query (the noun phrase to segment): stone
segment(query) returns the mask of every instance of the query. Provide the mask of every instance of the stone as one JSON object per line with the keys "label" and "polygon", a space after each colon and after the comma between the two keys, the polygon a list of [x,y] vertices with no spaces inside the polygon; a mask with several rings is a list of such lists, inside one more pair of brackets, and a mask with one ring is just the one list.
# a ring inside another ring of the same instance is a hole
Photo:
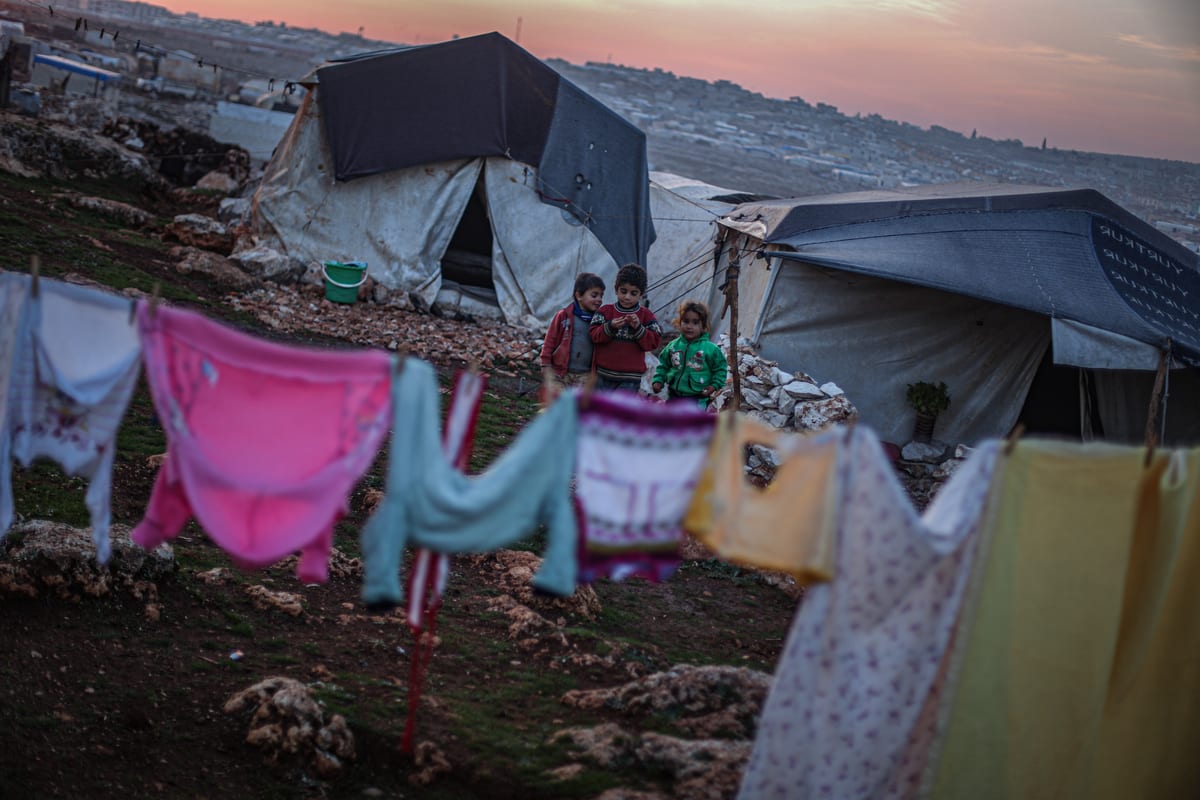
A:
{"label": "stone", "polygon": [[820,389],[826,396],[836,396],[844,394],[844,392],[835,382],[828,382],[820,385]]}
{"label": "stone", "polygon": [[292,616],[300,616],[304,613],[303,604],[300,596],[294,593],[271,590],[262,585],[255,585],[246,588],[246,593],[251,599],[255,607],[260,610],[277,610]]}
{"label": "stone", "polygon": [[794,420],[794,427],[799,430],[821,430],[831,425],[844,422],[857,417],[857,411],[844,394],[822,400],[812,400],[797,405]]}
{"label": "stone", "polygon": [[766,395],[754,389],[742,386],[742,398],[745,406],[752,409],[756,409],[760,410],[769,407],[771,403]]}
{"label": "stone", "polygon": [[[778,469],[780,463],[777,452],[772,449],[763,445],[755,444],[750,446],[750,458],[758,461],[758,463],[766,466],[773,470]],[[750,466],[757,466],[754,463]]]}
{"label": "stone", "polygon": [[773,408],[786,416],[791,416],[794,410],[797,401],[784,390],[783,386],[775,386],[769,393],[768,397]]}
{"label": "stone", "polygon": [[138,228],[148,227],[154,220],[154,216],[150,213],[137,207],[121,202],[103,198],[73,194],[67,194],[66,199],[73,207],[96,212],[123,224]]}
{"label": "stone", "polygon": [[244,289],[253,285],[257,282],[239,267],[237,263],[217,253],[188,246],[177,246],[170,251],[170,256],[176,260],[176,267],[180,273],[199,273],[211,276],[219,283],[233,288]]}
{"label": "stone", "polygon": [[826,396],[826,393],[820,388],[814,384],[797,380],[792,380],[781,387],[788,395],[798,400],[818,399]]}
{"label": "stone", "polygon": [[182,214],[177,216],[164,228],[164,238],[175,240],[183,244],[228,255],[232,253],[235,240],[231,231],[222,223],[215,219],[199,214]]}
{"label": "stone", "polygon": [[935,440],[928,443],[910,442],[901,449],[901,458],[908,461],[923,462],[938,462],[944,459],[948,447],[946,443]]}
{"label": "stone", "polygon": [[173,551],[166,543],[148,552],[131,541],[129,526],[115,524],[110,528],[111,557],[104,567],[97,562],[90,528],[75,528],[64,523],[45,520],[26,520],[13,526],[0,544],[4,559],[0,564],[0,596],[23,596],[33,598],[45,593],[65,600],[78,601],[84,596],[102,597],[124,588],[138,599],[146,599],[154,603],[157,597],[156,581],[162,580],[177,569]]}
{"label": "stone", "polygon": [[[241,266],[247,273],[276,281],[287,281],[294,280],[305,274],[307,265],[266,246],[258,246],[235,252],[229,257]],[[319,277],[319,265],[317,265],[318,275]]]}
{"label": "stone", "polygon": [[777,411],[768,408],[763,410],[752,410],[747,412],[749,416],[777,429],[789,426],[790,417]]}
{"label": "stone", "polygon": [[251,710],[250,727],[245,739],[247,743],[264,751],[267,763],[276,764],[288,757],[298,758],[320,777],[329,778],[341,773],[344,763],[355,758],[355,738],[341,715],[334,714],[327,724],[320,706],[308,686],[294,679],[282,676],[272,676],[230,696],[223,708],[225,714],[243,714]]}
{"label": "stone", "polygon": [[205,190],[221,192],[228,195],[236,192],[239,187],[238,181],[233,177],[219,170],[215,170],[206,174],[199,179],[195,185],[195,188]]}
{"label": "stone", "polygon": [[218,220],[227,225],[236,225],[244,223],[250,212],[252,204],[250,198],[234,197],[228,197],[222,199],[219,205],[217,215]]}

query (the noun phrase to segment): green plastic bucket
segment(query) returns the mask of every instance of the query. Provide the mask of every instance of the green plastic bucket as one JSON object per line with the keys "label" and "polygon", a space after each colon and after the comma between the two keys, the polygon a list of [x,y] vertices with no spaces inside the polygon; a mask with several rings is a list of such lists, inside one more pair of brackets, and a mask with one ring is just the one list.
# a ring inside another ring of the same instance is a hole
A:
{"label": "green plastic bucket", "polygon": [[324,261],[323,266],[323,275],[325,283],[325,298],[334,302],[352,304],[357,300],[359,287],[365,282],[367,274],[367,262],[352,262]]}

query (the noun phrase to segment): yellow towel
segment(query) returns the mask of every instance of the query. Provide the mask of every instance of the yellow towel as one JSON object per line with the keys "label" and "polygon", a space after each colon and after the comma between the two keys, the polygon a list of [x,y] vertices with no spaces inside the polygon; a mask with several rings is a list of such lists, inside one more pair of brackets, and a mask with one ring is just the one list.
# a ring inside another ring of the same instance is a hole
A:
{"label": "yellow towel", "polygon": [[[826,434],[798,443],[796,434],[784,434],[739,414],[722,413],[713,436],[706,465],[701,473],[683,527],[722,558],[760,568],[788,572],[802,582],[829,581],[833,573],[837,481],[835,474],[841,434]],[[779,451],[783,459],[772,482],[763,489],[747,483],[744,473],[745,448],[752,444],[761,444]]]}
{"label": "yellow towel", "polygon": [[1159,454],[1149,469],[1143,466],[1144,451],[1135,448],[1024,441],[1004,464],[998,514],[989,537],[990,545],[965,615],[962,660],[932,789],[936,798],[1079,798],[1171,798],[1192,796],[1200,786],[1195,754],[1200,741],[1200,626],[1193,592],[1200,583],[1200,514],[1197,499],[1200,471],[1197,454]]}

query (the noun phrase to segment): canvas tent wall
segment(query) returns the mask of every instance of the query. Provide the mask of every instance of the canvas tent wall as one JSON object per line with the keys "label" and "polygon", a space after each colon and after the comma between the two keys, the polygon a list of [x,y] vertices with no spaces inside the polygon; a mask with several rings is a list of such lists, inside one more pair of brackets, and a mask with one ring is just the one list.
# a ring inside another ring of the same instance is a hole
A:
{"label": "canvas tent wall", "polygon": [[[1095,191],[974,184],[874,191],[741,205],[720,222],[743,255],[739,282],[741,331],[755,339],[764,356],[838,382],[868,422],[893,443],[911,439],[914,412],[905,403],[907,384],[944,381],[950,386],[952,407],[938,419],[937,439],[961,443],[1004,434],[1033,401],[1074,407],[1084,437],[1102,430],[1104,439],[1141,442],[1159,353],[1170,344],[1169,403],[1166,418],[1167,442],[1200,442],[1200,265],[1196,255]],[[1036,396],[1044,382],[1034,377],[1059,370],[1058,387]],[[1062,391],[1062,368],[1042,364],[1068,365],[1068,391]]]}
{"label": "canvas tent wall", "polygon": [[449,249],[463,274],[484,274],[479,286],[467,286],[458,297],[474,293],[493,303],[509,323],[541,326],[570,297],[570,281],[578,271],[595,271],[611,282],[619,263],[644,260],[655,233],[650,219],[645,134],[498,33],[376,54],[323,66],[311,78],[310,90],[263,176],[250,222],[253,239],[308,263],[332,259],[368,261],[370,275],[387,287],[404,289],[431,305],[445,285],[442,267]]}
{"label": "canvas tent wall", "polygon": [[648,274],[647,303],[666,326],[670,327],[678,303],[685,299],[707,300],[715,271],[720,218],[731,211],[740,202],[751,199],[752,195],[708,184],[698,180],[665,172],[650,171],[650,204],[656,238],[649,250],[645,264]]}

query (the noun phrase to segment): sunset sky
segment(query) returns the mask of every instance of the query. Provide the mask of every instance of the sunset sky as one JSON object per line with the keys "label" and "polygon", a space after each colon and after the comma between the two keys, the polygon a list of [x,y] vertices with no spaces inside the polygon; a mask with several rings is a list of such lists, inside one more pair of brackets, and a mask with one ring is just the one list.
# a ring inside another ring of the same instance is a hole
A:
{"label": "sunset sky", "polygon": [[1044,136],[1053,147],[1200,161],[1200,0],[762,0],[744,4],[718,0],[448,0],[424,3],[384,0],[156,0],[173,11],[251,22],[268,20],[334,32],[362,32],[367,38],[406,43],[426,43],[496,30],[515,39],[520,18],[520,44],[540,58],[559,57],[574,63],[605,61],[637,67],[660,67],[681,76],[730,80],[767,96],[831,103],[844,113],[873,113],[925,127],[935,123],[954,130],[1039,145]]}

